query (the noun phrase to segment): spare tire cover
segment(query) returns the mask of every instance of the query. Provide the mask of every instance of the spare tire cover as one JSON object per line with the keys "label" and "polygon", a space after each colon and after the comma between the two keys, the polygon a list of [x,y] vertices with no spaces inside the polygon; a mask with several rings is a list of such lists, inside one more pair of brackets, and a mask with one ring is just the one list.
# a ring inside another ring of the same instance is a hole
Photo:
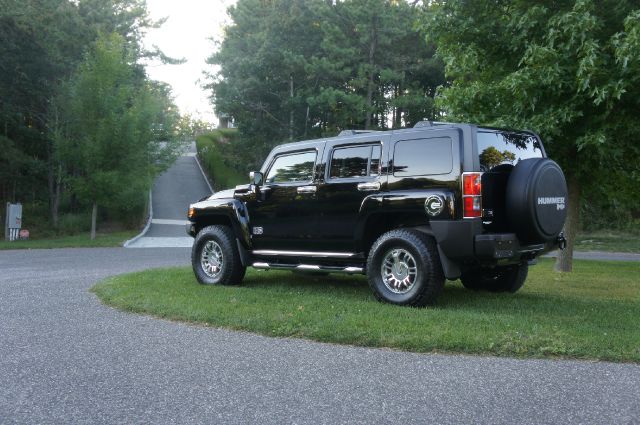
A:
{"label": "spare tire cover", "polygon": [[568,194],[566,182],[564,175],[558,164],[548,158],[533,158],[519,161],[512,171],[507,184],[506,199],[507,218],[511,229],[515,232],[522,243],[533,244],[546,242],[555,239],[562,230],[567,214],[567,202]]}

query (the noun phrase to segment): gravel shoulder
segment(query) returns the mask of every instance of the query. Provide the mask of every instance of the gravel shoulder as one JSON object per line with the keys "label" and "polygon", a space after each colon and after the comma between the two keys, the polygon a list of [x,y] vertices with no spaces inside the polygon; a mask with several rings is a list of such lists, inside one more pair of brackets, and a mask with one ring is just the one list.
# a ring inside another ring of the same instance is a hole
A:
{"label": "gravel shoulder", "polygon": [[101,305],[88,289],[101,278],[134,270],[188,264],[189,249],[112,249],[68,249],[37,251],[3,251],[0,256],[0,423],[284,423],[551,423],[634,423],[640,421],[640,406],[636,400],[640,389],[640,365],[597,362],[530,360],[464,356],[427,355],[315,343],[301,340],[273,338],[188,325],[123,313]]}

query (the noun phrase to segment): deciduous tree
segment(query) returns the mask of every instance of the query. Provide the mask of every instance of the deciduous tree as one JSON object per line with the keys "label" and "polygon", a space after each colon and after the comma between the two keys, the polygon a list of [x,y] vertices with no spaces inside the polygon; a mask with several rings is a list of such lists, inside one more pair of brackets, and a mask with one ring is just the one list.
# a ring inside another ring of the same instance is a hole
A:
{"label": "deciduous tree", "polygon": [[[453,82],[440,92],[439,103],[446,111],[446,119],[468,121],[482,124],[534,130],[543,136],[549,155],[561,164],[567,177],[569,189],[569,213],[565,228],[569,241],[568,248],[559,257],[556,268],[563,271],[571,271],[574,238],[579,224],[579,202],[581,195],[611,181],[638,182],[638,162],[639,146],[636,141],[640,126],[637,114],[640,108],[640,7],[636,1],[602,0],[524,1],[516,0],[495,2],[487,1],[438,0],[428,3],[424,24],[425,31],[438,47],[438,55],[445,61],[447,77]],[[607,195],[613,198],[619,194],[614,190]]]}

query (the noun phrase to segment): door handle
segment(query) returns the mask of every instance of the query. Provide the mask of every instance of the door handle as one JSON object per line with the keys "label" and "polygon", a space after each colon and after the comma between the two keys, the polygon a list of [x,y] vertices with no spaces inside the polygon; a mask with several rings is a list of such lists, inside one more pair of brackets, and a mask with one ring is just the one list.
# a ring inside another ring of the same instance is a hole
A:
{"label": "door handle", "polygon": [[317,189],[317,187],[312,185],[308,186],[301,186],[297,188],[297,193],[316,193]]}
{"label": "door handle", "polygon": [[359,183],[356,188],[360,191],[375,191],[379,190],[381,186],[380,182],[367,182],[363,183]]}

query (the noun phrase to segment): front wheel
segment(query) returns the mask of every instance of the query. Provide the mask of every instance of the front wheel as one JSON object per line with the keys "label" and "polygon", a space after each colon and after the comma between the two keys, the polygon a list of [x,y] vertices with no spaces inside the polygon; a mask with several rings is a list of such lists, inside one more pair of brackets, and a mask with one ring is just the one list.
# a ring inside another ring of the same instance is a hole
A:
{"label": "front wheel", "polygon": [[194,273],[199,283],[210,285],[230,285],[239,284],[242,280],[245,274],[246,268],[242,264],[232,231],[227,226],[217,225],[212,225],[204,228],[196,235],[192,249],[192,253],[191,257]]}
{"label": "front wheel", "polygon": [[444,278],[435,240],[431,237],[415,230],[407,229],[399,229],[390,231],[382,235],[372,246],[367,263],[367,273],[369,284],[378,300],[394,304],[418,307],[433,304],[443,289],[444,283]]}

